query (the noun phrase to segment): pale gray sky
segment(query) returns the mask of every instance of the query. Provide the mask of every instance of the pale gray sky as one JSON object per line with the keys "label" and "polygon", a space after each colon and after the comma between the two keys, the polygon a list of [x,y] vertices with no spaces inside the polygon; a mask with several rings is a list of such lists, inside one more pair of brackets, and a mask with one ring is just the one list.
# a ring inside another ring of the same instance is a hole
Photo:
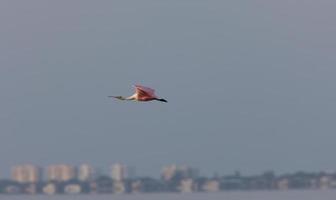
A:
{"label": "pale gray sky", "polygon": [[[106,166],[117,161],[137,167],[138,174],[157,176],[162,166],[171,163],[186,164],[199,168],[203,174],[221,173],[226,174],[240,169],[244,173],[257,173],[270,169],[280,172],[290,172],[298,170],[336,170],[336,161],[333,157],[335,150],[336,88],[336,38],[336,1],[330,0],[281,1],[267,0],[238,1],[202,0],[83,1],[17,1],[7,0],[0,2],[0,135],[0,175],[9,174],[10,165],[28,162],[41,165],[63,162],[73,164],[88,162],[96,166]],[[120,102],[108,99],[107,95],[131,95],[135,83],[154,87],[159,95],[168,100],[168,105],[159,102],[147,103]]]}

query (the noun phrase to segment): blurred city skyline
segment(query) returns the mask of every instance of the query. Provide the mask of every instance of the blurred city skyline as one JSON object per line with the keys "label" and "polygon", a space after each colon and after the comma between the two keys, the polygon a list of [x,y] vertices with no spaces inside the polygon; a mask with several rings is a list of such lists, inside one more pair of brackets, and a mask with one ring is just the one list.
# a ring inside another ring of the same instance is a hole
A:
{"label": "blurred city skyline", "polygon": [[162,167],[159,178],[138,175],[133,174],[132,169],[125,165],[120,163],[111,164],[109,173],[105,174],[99,174],[93,166],[86,164],[82,164],[78,166],[74,166],[66,164],[60,164],[50,165],[45,168],[29,164],[18,165],[11,167],[11,179],[6,179],[0,178],[0,194],[47,194],[51,195],[56,194],[119,194],[126,193],[130,194],[168,192],[179,192],[183,193],[202,192],[239,191],[266,190],[271,191],[278,190],[282,191],[295,189],[300,190],[304,189],[319,190],[336,189],[336,172],[327,172],[323,171],[315,172],[300,171],[282,174],[278,174],[273,171],[267,171],[257,174],[249,175],[245,175],[238,171],[227,175],[214,174],[211,176],[201,176],[199,169],[184,165],[171,164]]}

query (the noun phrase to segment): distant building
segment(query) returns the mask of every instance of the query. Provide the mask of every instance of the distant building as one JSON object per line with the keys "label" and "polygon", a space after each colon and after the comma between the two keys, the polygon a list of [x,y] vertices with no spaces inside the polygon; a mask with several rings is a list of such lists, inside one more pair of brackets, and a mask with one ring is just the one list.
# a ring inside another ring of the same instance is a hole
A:
{"label": "distant building", "polygon": [[185,179],[181,180],[179,188],[178,188],[180,192],[187,193],[193,192],[194,188],[194,181],[190,178]]}
{"label": "distant building", "polygon": [[124,182],[120,181],[115,181],[113,184],[113,192],[118,194],[125,193],[126,190]]}
{"label": "distant building", "polygon": [[161,172],[161,176],[164,181],[169,181],[173,178],[176,173],[177,169],[177,166],[175,164],[173,165],[163,167],[163,168]]}
{"label": "distant building", "polygon": [[52,183],[50,183],[46,185],[42,188],[43,193],[45,194],[52,195],[56,193],[57,192],[56,187],[56,185]]}
{"label": "distant building", "polygon": [[330,184],[332,179],[331,176],[329,176],[325,175],[325,176],[320,177],[319,183],[320,185],[320,189],[330,189]]}
{"label": "distant building", "polygon": [[277,189],[282,190],[288,190],[289,188],[289,180],[287,178],[283,178],[283,179],[278,180],[276,186],[277,184]]}
{"label": "distant building", "polygon": [[133,193],[137,193],[141,192],[142,188],[142,182],[139,180],[135,180],[137,181],[133,181],[131,184],[131,192]]}
{"label": "distant building", "polygon": [[208,180],[210,181],[206,181],[204,185],[202,187],[203,191],[210,192],[218,192],[220,189],[219,185],[220,187],[219,181],[215,180]]}
{"label": "distant building", "polygon": [[83,181],[89,181],[93,179],[94,177],[94,171],[93,167],[87,164],[83,164],[78,167],[78,180]]}
{"label": "distant building", "polygon": [[74,167],[70,165],[62,164],[58,164],[60,165],[51,165],[47,167],[47,177],[48,181],[67,181],[75,178],[76,173],[74,172],[76,171]]}
{"label": "distant building", "polygon": [[66,185],[64,188],[64,193],[69,194],[77,194],[81,193],[82,189],[80,185],[78,184],[68,184],[70,185]]}
{"label": "distant building", "polygon": [[4,193],[11,194],[17,194],[21,193],[21,190],[19,186],[15,185],[9,185],[7,186],[6,186],[4,190],[6,192]]}
{"label": "distant building", "polygon": [[173,179],[173,178],[177,179],[196,178],[198,177],[199,173],[199,171],[198,170],[185,165],[180,166],[176,166],[174,163],[174,165],[166,166],[162,169],[161,174],[161,178],[165,181],[169,181]]}
{"label": "distant building", "polygon": [[23,192],[27,194],[36,194],[37,192],[37,184],[33,183],[26,185],[23,187]]}
{"label": "distant building", "polygon": [[12,180],[21,183],[35,183],[41,180],[42,172],[41,168],[33,165],[27,164],[23,165],[19,165],[12,167],[11,172],[11,176]]}
{"label": "distant building", "polygon": [[124,180],[126,176],[127,170],[126,166],[123,165],[119,163],[112,165],[111,168],[111,176],[114,181],[122,181]]}

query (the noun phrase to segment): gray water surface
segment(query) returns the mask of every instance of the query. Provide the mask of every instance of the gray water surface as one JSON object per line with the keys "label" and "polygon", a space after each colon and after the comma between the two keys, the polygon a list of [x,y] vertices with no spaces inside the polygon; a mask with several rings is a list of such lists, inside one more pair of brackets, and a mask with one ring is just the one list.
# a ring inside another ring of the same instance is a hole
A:
{"label": "gray water surface", "polygon": [[165,193],[157,194],[139,194],[109,195],[57,195],[53,196],[39,195],[34,196],[24,195],[20,195],[10,196],[6,195],[0,196],[0,199],[9,200],[89,200],[93,199],[98,200],[336,200],[336,190],[317,190],[315,191],[311,190],[309,191],[266,191],[244,192],[232,192],[210,193],[201,193],[179,194],[170,194]]}

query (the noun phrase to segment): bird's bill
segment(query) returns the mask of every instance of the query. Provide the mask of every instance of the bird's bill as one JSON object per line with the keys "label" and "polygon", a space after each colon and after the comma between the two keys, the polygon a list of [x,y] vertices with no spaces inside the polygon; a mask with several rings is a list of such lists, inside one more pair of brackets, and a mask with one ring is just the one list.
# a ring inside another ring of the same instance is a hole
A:
{"label": "bird's bill", "polygon": [[107,97],[114,98],[121,100],[125,100],[125,98],[121,96],[109,96]]}

